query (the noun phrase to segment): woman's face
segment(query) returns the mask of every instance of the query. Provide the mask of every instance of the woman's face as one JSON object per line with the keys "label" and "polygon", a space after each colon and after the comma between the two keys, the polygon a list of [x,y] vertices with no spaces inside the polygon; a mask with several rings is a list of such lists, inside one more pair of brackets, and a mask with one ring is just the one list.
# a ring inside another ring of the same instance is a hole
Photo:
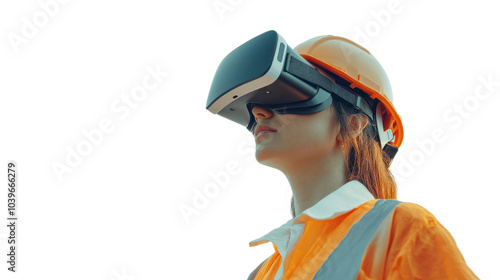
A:
{"label": "woman's face", "polygon": [[320,160],[328,155],[338,154],[340,150],[337,139],[340,129],[333,107],[328,108],[319,112],[310,114],[280,114],[265,106],[258,105],[252,108],[252,112],[258,125],[264,124],[277,130],[276,132],[262,133],[255,138],[256,146],[256,158],[260,163],[280,169],[285,168],[290,165],[302,165],[309,161],[315,161]]}

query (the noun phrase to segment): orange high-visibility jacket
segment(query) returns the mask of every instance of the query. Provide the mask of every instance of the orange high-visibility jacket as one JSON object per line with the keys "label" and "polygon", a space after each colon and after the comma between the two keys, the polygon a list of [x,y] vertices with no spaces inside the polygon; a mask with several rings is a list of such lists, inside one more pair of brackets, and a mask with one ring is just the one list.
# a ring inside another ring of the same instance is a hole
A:
{"label": "orange high-visibility jacket", "polygon": [[272,241],[275,252],[250,274],[249,279],[340,279],[344,280],[353,279],[479,279],[467,265],[452,236],[429,211],[417,204],[395,200],[375,199],[359,181],[350,181],[295,218],[261,238],[250,242],[250,247]]}

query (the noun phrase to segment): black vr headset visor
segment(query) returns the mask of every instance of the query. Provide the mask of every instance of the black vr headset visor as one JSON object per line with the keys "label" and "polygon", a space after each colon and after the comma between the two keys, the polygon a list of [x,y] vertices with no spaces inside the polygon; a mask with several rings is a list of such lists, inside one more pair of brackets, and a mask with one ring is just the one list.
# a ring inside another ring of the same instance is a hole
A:
{"label": "black vr headset visor", "polygon": [[278,113],[307,114],[319,112],[329,107],[332,103],[332,93],[351,104],[359,111],[367,115],[370,119],[374,119],[373,111],[364,98],[360,97],[341,85],[333,82],[317,70],[306,60],[291,48],[277,32],[271,30],[251,39],[234,50],[225,57],[220,64],[213,79],[206,105],[206,109],[244,126],[251,132],[255,124],[255,120],[251,110],[256,104],[267,106]]}

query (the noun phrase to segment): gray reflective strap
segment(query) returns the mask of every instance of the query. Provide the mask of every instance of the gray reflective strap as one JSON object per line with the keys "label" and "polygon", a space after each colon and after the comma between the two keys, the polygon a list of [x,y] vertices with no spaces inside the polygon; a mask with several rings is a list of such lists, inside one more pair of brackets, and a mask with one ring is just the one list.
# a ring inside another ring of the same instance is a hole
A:
{"label": "gray reflective strap", "polygon": [[332,279],[342,279],[344,280],[355,279],[359,271],[364,253],[369,243],[372,239],[383,221],[387,216],[401,201],[388,199],[380,199],[375,203],[374,207],[363,216],[362,219],[352,226],[348,233],[316,273],[313,280]]}

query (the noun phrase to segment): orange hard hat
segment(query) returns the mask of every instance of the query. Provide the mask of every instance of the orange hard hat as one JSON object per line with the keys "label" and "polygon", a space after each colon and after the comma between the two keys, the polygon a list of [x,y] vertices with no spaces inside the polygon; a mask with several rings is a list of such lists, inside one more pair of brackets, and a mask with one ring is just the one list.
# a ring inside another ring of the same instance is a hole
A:
{"label": "orange hard hat", "polygon": [[328,36],[319,36],[306,41],[298,45],[294,50],[316,67],[319,67],[332,73],[347,81],[352,89],[358,88],[365,93],[373,100],[379,100],[376,110],[376,116],[378,132],[382,149],[387,144],[397,148],[401,146],[404,134],[401,118],[398,114],[393,104],[393,97],[390,83],[386,73],[380,64],[370,52],[356,43],[343,37],[327,35]]}

